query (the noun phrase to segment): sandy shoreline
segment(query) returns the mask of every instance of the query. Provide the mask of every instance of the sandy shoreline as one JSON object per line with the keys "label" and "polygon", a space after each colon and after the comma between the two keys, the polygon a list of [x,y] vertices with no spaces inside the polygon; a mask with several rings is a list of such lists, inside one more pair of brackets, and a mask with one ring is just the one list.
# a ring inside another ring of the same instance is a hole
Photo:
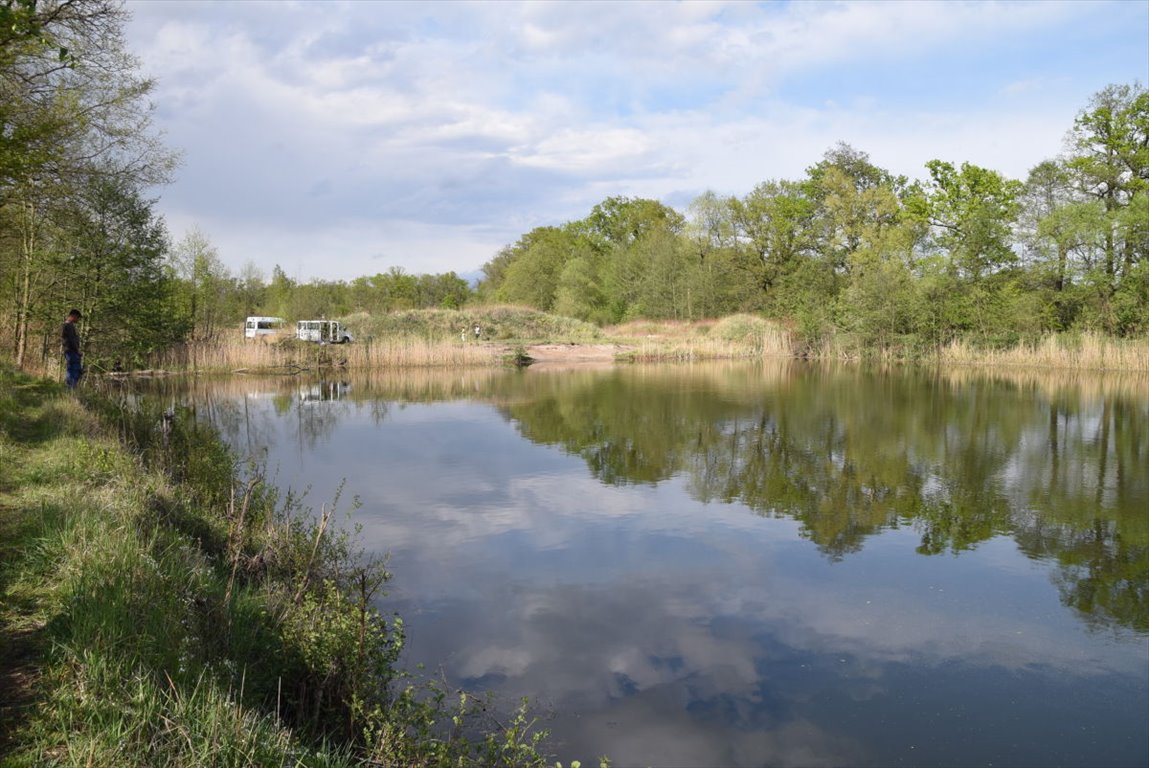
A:
{"label": "sandy shoreline", "polygon": [[635,347],[619,344],[575,344],[546,344],[530,345],[525,348],[527,355],[533,359],[535,364],[560,363],[613,363],[616,357],[621,354],[632,351]]}

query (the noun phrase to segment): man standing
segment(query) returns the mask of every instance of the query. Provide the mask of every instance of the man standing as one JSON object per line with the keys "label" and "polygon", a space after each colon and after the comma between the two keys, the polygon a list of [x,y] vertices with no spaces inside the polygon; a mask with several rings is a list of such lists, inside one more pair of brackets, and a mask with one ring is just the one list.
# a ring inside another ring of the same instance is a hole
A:
{"label": "man standing", "polygon": [[82,316],[78,309],[72,309],[68,314],[61,330],[63,350],[66,363],[66,385],[73,390],[83,374],[79,335],[75,324]]}

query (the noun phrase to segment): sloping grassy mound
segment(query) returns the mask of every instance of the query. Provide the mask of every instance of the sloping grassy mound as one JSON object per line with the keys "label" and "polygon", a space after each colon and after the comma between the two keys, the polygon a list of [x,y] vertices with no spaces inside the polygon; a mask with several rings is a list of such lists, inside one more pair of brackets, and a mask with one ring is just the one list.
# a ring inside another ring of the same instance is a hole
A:
{"label": "sloping grassy mound", "polygon": [[432,340],[474,339],[474,326],[479,325],[481,340],[534,342],[555,340],[568,341],[592,341],[601,338],[601,331],[592,324],[571,318],[549,314],[529,308],[512,306],[484,306],[457,310],[441,309],[407,310],[378,315],[358,313],[342,319],[359,339],[398,337],[411,337]]}
{"label": "sloping grassy mound", "polygon": [[778,323],[764,318],[748,314],[736,314],[721,319],[711,327],[710,333],[713,337],[729,341],[740,341],[760,343],[761,339],[776,333],[780,330]]}
{"label": "sloping grassy mound", "polygon": [[650,338],[681,339],[694,339],[706,336],[716,321],[710,320],[687,321],[665,320],[634,320],[612,326],[607,329],[608,334],[615,338],[631,338],[635,339]]}

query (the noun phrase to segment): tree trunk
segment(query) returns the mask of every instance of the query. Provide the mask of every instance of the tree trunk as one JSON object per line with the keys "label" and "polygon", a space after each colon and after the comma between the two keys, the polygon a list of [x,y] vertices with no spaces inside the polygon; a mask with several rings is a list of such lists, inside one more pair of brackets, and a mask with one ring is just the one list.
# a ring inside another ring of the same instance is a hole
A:
{"label": "tree trunk", "polygon": [[1057,293],[1064,291],[1065,276],[1068,254],[1068,250],[1065,245],[1059,242],[1057,245],[1058,253],[1057,274],[1055,286]]}
{"label": "tree trunk", "polygon": [[34,209],[31,203],[25,203],[22,241],[23,259],[20,292],[18,298],[17,312],[15,362],[17,368],[22,368],[25,362],[28,340],[29,319],[31,314],[31,283],[33,251],[35,246],[34,217]]}

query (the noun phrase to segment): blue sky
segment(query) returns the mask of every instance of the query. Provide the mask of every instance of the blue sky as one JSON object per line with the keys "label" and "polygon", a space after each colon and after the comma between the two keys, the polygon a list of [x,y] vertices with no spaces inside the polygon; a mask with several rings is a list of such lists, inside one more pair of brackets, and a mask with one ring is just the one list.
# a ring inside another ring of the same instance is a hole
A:
{"label": "blue sky", "polygon": [[1066,131],[1093,94],[1110,83],[1149,82],[1149,0],[1004,2],[559,2],[216,2],[131,0],[128,45],[155,80],[156,122],[184,159],[174,183],[158,191],[160,209],[177,241],[194,227],[206,234],[233,273],[250,264],[269,276],[276,263],[296,279],[349,279],[398,267],[412,273],[472,272],[529,229],[584,218],[595,204],[614,194],[658,199],[685,213],[690,201],[707,190],[741,196],[766,179],[797,178],[840,140],[868,153],[875,164],[919,178],[927,160],[969,161],[1023,180],[1030,167],[1061,152]]}

